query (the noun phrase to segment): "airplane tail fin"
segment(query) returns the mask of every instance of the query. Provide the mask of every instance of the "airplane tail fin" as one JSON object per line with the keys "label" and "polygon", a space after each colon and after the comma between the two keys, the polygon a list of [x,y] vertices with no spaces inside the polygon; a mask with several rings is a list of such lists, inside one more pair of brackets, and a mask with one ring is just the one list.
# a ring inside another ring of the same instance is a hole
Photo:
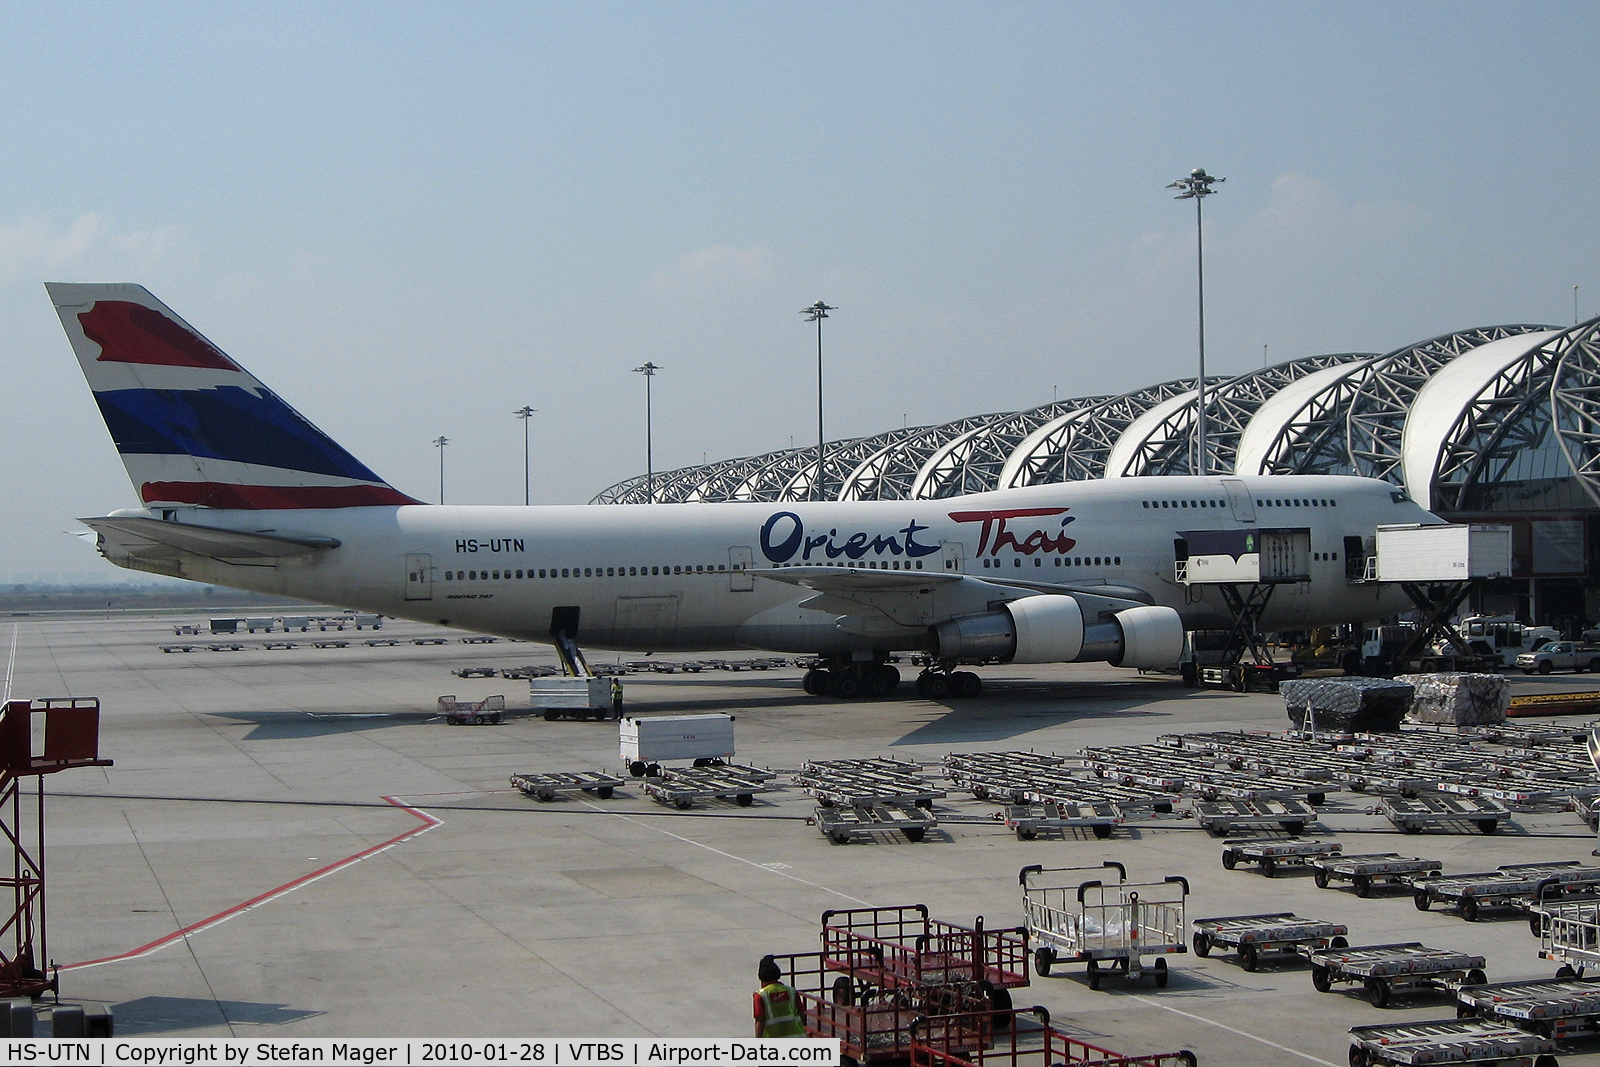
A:
{"label": "airplane tail fin", "polygon": [[420,503],[393,488],[288,405],[139,285],[47,283],[46,287],[135,488],[146,506],[192,506],[246,510],[328,508]]}

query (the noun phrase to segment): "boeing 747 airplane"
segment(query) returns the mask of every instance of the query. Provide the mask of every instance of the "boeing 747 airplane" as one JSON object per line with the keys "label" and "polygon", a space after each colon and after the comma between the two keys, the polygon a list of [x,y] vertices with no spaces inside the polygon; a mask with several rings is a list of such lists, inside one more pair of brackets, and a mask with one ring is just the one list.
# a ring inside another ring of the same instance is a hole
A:
{"label": "boeing 747 airplane", "polygon": [[1130,668],[1171,666],[1180,656],[1186,630],[1227,626],[1232,621],[1216,588],[1178,581],[1176,562],[1234,564],[1263,548],[1262,534],[1299,530],[1309,578],[1283,587],[1259,620],[1266,631],[1371,620],[1410,606],[1389,587],[1350,582],[1345,567],[1380,524],[1440,522],[1385,481],[1330,476],[1125,478],[1040,486],[937,500],[525,507],[428,505],[390,486],[137,284],[54,284],[46,286],[143,507],[85,519],[106,559],[126,568],[529,640],[654,651],[747,648],[817,655],[828,665],[806,675],[807,692],[882,696],[900,681],[891,653],[926,652],[935,662],[918,689],[972,696],[982,683],[956,664],[1103,661]]}

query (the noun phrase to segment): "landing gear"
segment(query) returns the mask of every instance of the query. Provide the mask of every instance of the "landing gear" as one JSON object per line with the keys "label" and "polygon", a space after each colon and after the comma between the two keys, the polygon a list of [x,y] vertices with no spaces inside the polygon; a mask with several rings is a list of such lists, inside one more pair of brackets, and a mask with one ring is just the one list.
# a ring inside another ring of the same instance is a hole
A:
{"label": "landing gear", "polygon": [[978,696],[982,689],[982,680],[976,673],[968,671],[947,672],[940,670],[929,669],[920,674],[916,683],[917,694],[925,699],[940,700],[950,697],[966,699]]}
{"label": "landing gear", "polygon": [[838,699],[881,698],[893,692],[901,680],[899,670],[887,663],[845,663],[807,670],[802,681],[803,689],[808,695],[833,697]]}

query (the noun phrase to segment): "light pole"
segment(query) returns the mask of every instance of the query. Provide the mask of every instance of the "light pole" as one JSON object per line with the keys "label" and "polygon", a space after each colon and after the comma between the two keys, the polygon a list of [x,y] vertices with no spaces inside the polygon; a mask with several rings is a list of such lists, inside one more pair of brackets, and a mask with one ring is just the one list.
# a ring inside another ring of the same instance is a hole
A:
{"label": "light pole", "polygon": [[656,372],[664,368],[648,361],[641,366],[634,368],[634,372],[643,374],[646,380],[647,400],[647,501],[654,504],[653,485],[653,435],[651,381]]}
{"label": "light pole", "polygon": [[532,414],[538,411],[530,406],[525,405],[512,413],[524,423],[524,430],[525,506],[531,505],[530,455],[529,450],[529,423]]}
{"label": "light pole", "polygon": [[445,503],[445,481],[444,477],[445,465],[444,459],[445,455],[445,447],[449,442],[447,437],[442,435],[432,441],[432,444],[439,449],[440,465],[440,505]]}
{"label": "light pole", "polygon": [[1202,476],[1208,474],[1208,462],[1206,442],[1206,406],[1204,310],[1203,287],[1203,228],[1201,204],[1204,197],[1213,193],[1212,184],[1223,182],[1225,178],[1211,176],[1202,168],[1196,168],[1186,177],[1169,184],[1167,188],[1180,190],[1175,199],[1194,199],[1196,203],[1197,235],[1197,269],[1199,364],[1196,431],[1198,452],[1197,473]]}
{"label": "light pole", "polygon": [[822,500],[824,469],[823,395],[823,371],[822,320],[828,317],[827,312],[838,309],[819,300],[814,304],[801,310],[800,314],[807,315],[807,322],[817,322],[818,378],[818,448],[817,471],[812,488],[812,500]]}

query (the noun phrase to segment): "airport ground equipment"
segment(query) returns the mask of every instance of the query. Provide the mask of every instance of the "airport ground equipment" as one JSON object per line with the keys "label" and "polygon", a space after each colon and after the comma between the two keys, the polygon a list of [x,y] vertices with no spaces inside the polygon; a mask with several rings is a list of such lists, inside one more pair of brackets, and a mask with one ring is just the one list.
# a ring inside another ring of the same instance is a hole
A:
{"label": "airport ground equipment", "polygon": [[931,809],[933,800],[946,796],[946,790],[917,773],[922,766],[903,761],[884,759],[852,759],[825,761],[808,761],[790,775],[791,781],[818,800],[822,806],[866,807],[878,804],[912,805]]}
{"label": "airport ground equipment", "polygon": [[1600,980],[1568,976],[1548,979],[1528,980],[1464,986],[1457,990],[1458,1016],[1479,1018],[1532,1031],[1542,1036],[1559,1040],[1600,1032]]}
{"label": "airport ground equipment", "polygon": [[1099,868],[1046,868],[1034,864],[1019,871],[1026,928],[1034,954],[1034,969],[1043,977],[1057,963],[1084,962],[1090,989],[1100,988],[1102,964],[1108,964],[1132,980],[1150,972],[1158,989],[1166,987],[1169,975],[1167,954],[1187,952],[1185,910],[1189,887],[1186,878],[1171,875],[1160,882],[1124,882],[1125,872],[1121,864],[1107,863],[1103,867],[1116,869],[1118,880],[1108,883],[1102,879],[1078,880],[1081,875]]}
{"label": "airport ground equipment", "polygon": [[1412,880],[1414,904],[1418,910],[1428,910],[1431,904],[1438,902],[1456,907],[1465,921],[1475,921],[1483,910],[1498,908],[1530,909],[1536,902],[1559,894],[1576,895],[1600,890],[1600,868],[1581,865],[1575,861],[1556,862],[1502,865],[1494,871],[1463,874],[1422,876]]}
{"label": "airport ground equipment", "polygon": [[1116,828],[1127,820],[1118,805],[1108,802],[1089,802],[1073,803],[1057,801],[1008,804],[1004,812],[1004,822],[1007,828],[1015,832],[1019,840],[1032,840],[1042,833],[1063,833],[1068,830],[1089,829],[1097,839],[1109,839]]}
{"label": "airport ground equipment", "polygon": [[1509,817],[1508,809],[1486,797],[1430,794],[1423,793],[1413,797],[1383,797],[1379,804],[1381,813],[1403,833],[1418,833],[1424,829],[1450,831],[1469,824],[1483,834],[1493,834]]}
{"label": "airport ground equipment", "polygon": [[1404,856],[1396,853],[1346,855],[1340,854],[1314,858],[1306,864],[1313,869],[1313,880],[1318,888],[1328,888],[1333,881],[1349,881],[1358,897],[1368,897],[1375,885],[1403,885],[1409,889],[1414,879],[1442,869],[1442,861]]}
{"label": "airport ground equipment", "polygon": [[783,981],[796,991],[803,1026],[808,1037],[839,1039],[841,1058],[847,1056],[861,1064],[889,1061],[904,1065],[911,1053],[913,1022],[929,1016],[953,1012],[972,1013],[972,1029],[966,1039],[974,1044],[983,1040],[991,1027],[989,1000],[975,991],[940,987],[900,989],[860,988],[848,976],[828,966],[828,956],[820,952],[773,955]]}
{"label": "airport ground equipment", "polygon": [[1370,1004],[1379,1008],[1387,1007],[1393,996],[1424,989],[1452,992],[1462,984],[1480,984],[1486,981],[1484,957],[1432,948],[1416,942],[1381,945],[1315,949],[1303,948],[1297,950],[1310,961],[1313,986],[1320,992],[1328,992],[1335,983],[1361,984]]}
{"label": "airport ground equipment", "polygon": [[633,777],[658,776],[661,763],[668,761],[704,762],[731,759],[734,755],[734,717],[726,714],[634,717],[625,715],[619,722],[620,755],[624,765]]}
{"label": "airport ground equipment", "polygon": [[1488,1067],[1558,1067],[1555,1041],[1511,1026],[1484,1020],[1459,1019],[1351,1027],[1350,1067],[1379,1067],[1383,1065],[1422,1065]]}
{"label": "airport ground equipment", "polygon": [[975,799],[1014,804],[1028,802],[1072,804],[1112,804],[1125,815],[1172,812],[1174,797],[1143,786],[1118,784],[1097,776],[1063,756],[1030,752],[1014,751],[979,753],[951,753],[942,760],[947,775],[955,785],[972,793]]}
{"label": "airport ground equipment", "polygon": [[453,668],[450,674],[464,679],[469,678],[491,678],[496,676],[497,671],[495,667],[481,666]]}
{"label": "airport ground equipment", "polygon": [[1530,927],[1537,919],[1540,942],[1539,957],[1558,965],[1558,975],[1573,974],[1581,976],[1586,969],[1600,968],[1600,901],[1592,899],[1565,901],[1539,901],[1536,911],[1530,913]]}
{"label": "airport ground equipment", "polygon": [[1340,949],[1348,946],[1346,925],[1301,918],[1288,912],[1278,913],[1202,918],[1193,921],[1192,947],[1197,957],[1206,958],[1216,949],[1235,952],[1243,969],[1251,973],[1257,969],[1261,957],[1268,955],[1297,956],[1300,946],[1316,949]]}
{"label": "airport ground equipment", "polygon": [[913,843],[924,840],[927,831],[937,826],[938,819],[928,811],[911,803],[879,802],[860,805],[817,805],[811,819],[826,838],[838,845],[848,844],[856,838],[869,839],[884,833],[900,834]]}
{"label": "airport ground equipment", "polygon": [[1097,1063],[1109,1067],[1196,1067],[1198,1057],[1190,1050],[1128,1055],[1089,1043],[1052,1027],[1047,1009],[1037,1006],[980,1014],[971,1013],[934,1015],[914,1022],[911,1027],[911,1063],[919,1067],[1078,1067]]}
{"label": "airport ground equipment", "polygon": [[1175,581],[1186,588],[1186,596],[1196,597],[1204,588],[1216,587],[1233,619],[1226,637],[1210,656],[1194,653],[1192,637],[1184,645],[1189,654],[1181,666],[1184,682],[1190,686],[1215,685],[1242,691],[1257,687],[1269,689],[1299,673],[1296,665],[1275,663],[1261,630],[1260,619],[1278,586],[1309,583],[1311,579],[1311,530],[1298,528],[1181,531],[1176,541]]}
{"label": "airport ground equipment", "polygon": [[1194,809],[1197,823],[1214,837],[1225,837],[1236,830],[1280,828],[1291,835],[1300,835],[1307,825],[1317,820],[1317,812],[1308,802],[1292,799],[1239,800],[1231,799],[1196,802]]}
{"label": "airport ground equipment", "polygon": [[[13,863],[7,876],[0,876],[0,889],[10,888],[13,897],[11,913],[0,927],[0,936],[9,931],[9,952],[0,948],[0,998],[37,998],[47,991],[59,992],[59,975],[50,964],[45,909],[45,870],[44,775],[85,767],[110,767],[113,761],[99,756],[100,701],[96,698],[45,698],[7,701],[0,711],[0,831],[12,845]],[[36,834],[26,835],[22,802],[23,781],[32,777],[37,788],[35,810]],[[36,853],[23,844],[31,836],[40,843]]]}
{"label": "airport ground equipment", "polygon": [[1280,868],[1309,866],[1311,861],[1336,855],[1342,851],[1342,844],[1334,842],[1291,840],[1287,841],[1225,841],[1220,862],[1225,869],[1232,870],[1241,862],[1255,863],[1263,876],[1271,878]]}
{"label": "airport ground equipment", "polygon": [[1559,694],[1534,694],[1513,696],[1506,716],[1513,718],[1578,714],[1600,715],[1600,692],[1584,692]]}
{"label": "airport ground equipment", "polygon": [[438,710],[449,725],[473,725],[498,724],[503,720],[505,709],[504,695],[493,695],[478,701],[459,701],[452,695],[438,697]]}
{"label": "airport ground equipment", "polygon": [[827,910],[821,916],[821,939],[825,965],[848,981],[835,983],[836,990],[850,989],[849,995],[858,1001],[883,992],[940,988],[983,997],[992,1010],[1005,1010],[1012,1006],[1010,990],[1030,984],[1026,930],[1020,927],[986,928],[980,915],[971,926],[932,920],[925,904],[870,908]]}
{"label": "airport ground equipment", "polygon": [[696,800],[731,799],[740,807],[751,806],[755,794],[777,791],[780,787],[770,784],[774,776],[767,772],[754,772],[750,769],[719,764],[686,768],[661,769],[659,776],[646,777],[643,787],[646,794],[661,803],[671,805],[681,810],[689,809]]}
{"label": "airport ground equipment", "polygon": [[510,783],[524,794],[543,802],[549,802],[564,794],[579,792],[592,794],[600,799],[609,799],[616,788],[624,784],[624,779],[603,773],[587,772],[529,772],[510,775]]}
{"label": "airport ground equipment", "polygon": [[542,676],[529,678],[530,707],[543,713],[547,722],[562,718],[603,719],[611,718],[613,705],[610,680],[592,675],[579,676]]}
{"label": "airport ground equipment", "polygon": [[1385,733],[1398,731],[1412,703],[1414,688],[1411,684],[1383,678],[1357,677],[1332,677],[1293,680],[1279,687],[1288,717],[1297,730],[1312,734],[1333,732],[1352,733],[1370,732]]}

